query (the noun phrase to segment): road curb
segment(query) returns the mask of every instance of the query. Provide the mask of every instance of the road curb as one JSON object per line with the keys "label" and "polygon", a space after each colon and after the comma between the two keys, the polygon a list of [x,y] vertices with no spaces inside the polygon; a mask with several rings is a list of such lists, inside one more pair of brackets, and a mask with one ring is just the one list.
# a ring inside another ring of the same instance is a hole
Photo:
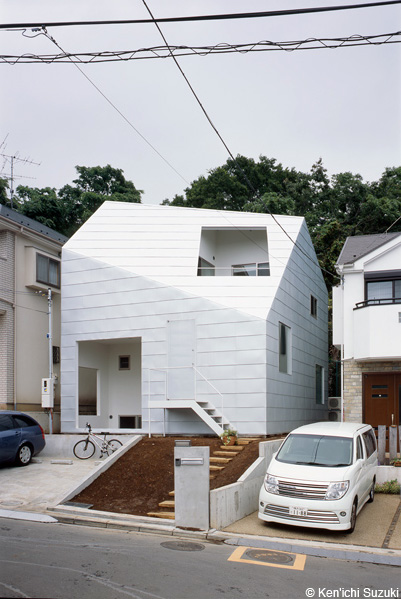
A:
{"label": "road curb", "polygon": [[59,505],[49,509],[59,523],[98,527],[110,529],[164,535],[206,541],[223,543],[228,545],[270,549],[302,554],[310,556],[395,566],[401,566],[401,551],[388,549],[298,540],[284,540],[280,538],[232,533],[211,529],[207,531],[190,530],[178,528],[169,520],[155,519],[147,517],[128,515],[123,516],[113,513],[92,511],[90,516],[87,509]]}

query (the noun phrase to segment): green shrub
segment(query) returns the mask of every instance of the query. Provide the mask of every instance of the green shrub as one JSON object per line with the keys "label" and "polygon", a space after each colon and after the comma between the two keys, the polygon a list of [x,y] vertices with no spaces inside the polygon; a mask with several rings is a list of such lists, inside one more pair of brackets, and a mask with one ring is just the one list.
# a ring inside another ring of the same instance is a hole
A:
{"label": "green shrub", "polygon": [[396,494],[400,494],[401,489],[400,488],[400,483],[398,483],[397,479],[393,479],[393,480],[385,482],[381,484],[376,484],[375,488],[375,492],[377,493]]}

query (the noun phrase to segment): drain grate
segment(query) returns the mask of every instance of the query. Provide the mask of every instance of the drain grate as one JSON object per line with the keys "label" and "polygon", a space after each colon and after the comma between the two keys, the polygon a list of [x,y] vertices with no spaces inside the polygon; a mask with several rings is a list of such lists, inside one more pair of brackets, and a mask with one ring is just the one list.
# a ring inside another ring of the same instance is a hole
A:
{"label": "drain grate", "polygon": [[204,545],[198,543],[182,541],[169,541],[161,543],[161,546],[168,549],[179,551],[201,551],[204,549]]}
{"label": "drain grate", "polygon": [[269,550],[259,549],[249,549],[245,552],[245,556],[252,560],[269,563],[275,564],[279,564],[292,565],[295,560],[295,555],[286,553]]}

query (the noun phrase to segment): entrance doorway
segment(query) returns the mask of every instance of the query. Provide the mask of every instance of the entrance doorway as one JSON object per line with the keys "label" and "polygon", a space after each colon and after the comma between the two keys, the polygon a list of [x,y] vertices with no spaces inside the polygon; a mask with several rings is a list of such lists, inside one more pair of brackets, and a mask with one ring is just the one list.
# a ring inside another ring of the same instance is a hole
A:
{"label": "entrance doorway", "polygon": [[372,373],[368,374],[363,374],[364,417],[364,422],[370,425],[376,429],[380,425],[390,426],[391,425],[401,425],[401,374],[385,373]]}

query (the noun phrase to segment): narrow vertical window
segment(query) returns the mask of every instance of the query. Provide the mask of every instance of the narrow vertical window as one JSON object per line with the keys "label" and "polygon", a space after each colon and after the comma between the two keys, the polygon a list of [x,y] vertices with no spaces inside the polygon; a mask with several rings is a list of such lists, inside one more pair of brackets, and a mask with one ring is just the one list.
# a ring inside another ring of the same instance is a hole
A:
{"label": "narrow vertical window", "polygon": [[313,317],[317,318],[317,298],[315,298],[312,294],[310,297],[310,313]]}
{"label": "narrow vertical window", "polygon": [[280,372],[289,374],[291,366],[291,357],[290,334],[291,329],[282,323],[279,323],[279,370]]}
{"label": "narrow vertical window", "polygon": [[322,366],[316,364],[315,373],[315,398],[316,404],[324,404],[324,370]]}

